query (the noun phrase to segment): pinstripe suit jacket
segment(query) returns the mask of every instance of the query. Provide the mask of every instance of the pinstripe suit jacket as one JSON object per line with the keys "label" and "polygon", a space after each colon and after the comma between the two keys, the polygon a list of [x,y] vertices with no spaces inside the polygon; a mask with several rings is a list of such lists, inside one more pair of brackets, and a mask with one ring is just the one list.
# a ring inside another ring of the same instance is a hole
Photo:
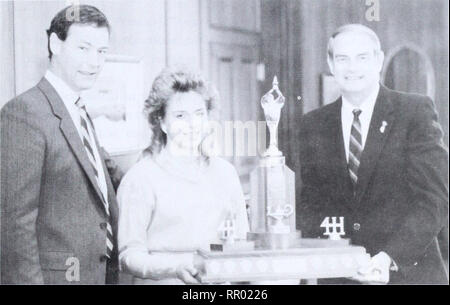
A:
{"label": "pinstripe suit jacket", "polygon": [[[90,284],[104,284],[106,275],[113,279],[117,279],[117,257],[116,252],[108,264],[103,255],[106,248],[106,215],[93,170],[75,126],[66,108],[57,93],[44,77],[36,86],[7,103],[1,111],[1,283]],[[114,236],[117,236],[117,204],[113,187],[102,159],[107,182],[111,219]]]}

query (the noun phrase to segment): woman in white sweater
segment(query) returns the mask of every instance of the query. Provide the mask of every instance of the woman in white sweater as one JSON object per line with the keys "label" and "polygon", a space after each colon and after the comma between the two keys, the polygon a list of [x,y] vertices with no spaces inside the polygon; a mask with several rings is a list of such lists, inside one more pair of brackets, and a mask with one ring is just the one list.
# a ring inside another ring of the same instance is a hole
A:
{"label": "woman in white sweater", "polygon": [[193,263],[193,253],[199,248],[208,249],[210,244],[219,240],[221,227],[229,215],[235,217],[236,234],[238,238],[244,238],[249,230],[244,198],[237,173],[231,164],[219,157],[209,157],[203,153],[202,144],[208,132],[208,117],[218,98],[200,76],[184,69],[167,69],[162,71],[155,80],[145,106],[146,113],[153,133],[152,142],[145,155],[124,177],[118,190],[119,214],[118,240],[120,253],[119,258],[122,270],[133,275],[133,282],[140,284],[169,284],[198,283],[197,271]]}

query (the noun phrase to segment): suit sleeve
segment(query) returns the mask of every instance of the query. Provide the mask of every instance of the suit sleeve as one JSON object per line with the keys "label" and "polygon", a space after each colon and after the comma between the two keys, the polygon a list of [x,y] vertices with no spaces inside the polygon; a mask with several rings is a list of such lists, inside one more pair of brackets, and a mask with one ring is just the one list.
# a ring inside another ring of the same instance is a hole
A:
{"label": "suit sleeve", "polygon": [[315,180],[314,163],[311,157],[313,154],[311,150],[311,146],[314,142],[308,130],[305,117],[300,127],[299,139],[300,171],[300,179],[297,183],[301,184],[300,196],[297,200],[296,213],[296,222],[297,228],[301,230],[303,237],[312,238],[320,237],[321,233],[319,224],[320,224],[324,217],[323,212],[325,201],[320,195],[318,188],[316,187],[318,184]]}
{"label": "suit sleeve", "polygon": [[407,173],[406,177],[410,193],[410,212],[400,220],[399,229],[387,245],[386,251],[401,269],[412,265],[423,256],[427,248],[436,237],[448,220],[448,151],[442,140],[443,133],[437,119],[437,115],[434,108],[433,103],[430,99],[423,99],[418,105],[410,126],[407,150]]}
{"label": "suit sleeve", "polygon": [[38,243],[36,231],[36,222],[38,213],[41,181],[43,170],[45,147],[44,137],[37,126],[36,121],[26,113],[21,103],[10,103],[3,108],[1,114],[1,229],[1,275],[2,283],[39,284],[44,283],[39,259]]}

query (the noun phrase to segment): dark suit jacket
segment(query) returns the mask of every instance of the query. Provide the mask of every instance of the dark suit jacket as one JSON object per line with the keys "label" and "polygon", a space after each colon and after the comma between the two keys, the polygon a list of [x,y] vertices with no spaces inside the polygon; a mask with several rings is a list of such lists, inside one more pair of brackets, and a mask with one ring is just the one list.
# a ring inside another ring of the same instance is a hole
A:
{"label": "dark suit jacket", "polygon": [[[117,252],[108,264],[103,256],[106,250],[106,213],[100,197],[100,191],[83,145],[72,119],[57,93],[44,77],[36,86],[7,103],[1,111],[1,277],[2,283],[46,283],[104,284],[107,271],[111,282],[117,281]],[[114,190],[103,162],[107,182],[111,219],[114,236],[117,236],[117,205]],[[68,282],[66,278],[67,268],[75,276],[78,261],[80,281]]]}
{"label": "dark suit jacket", "polygon": [[[353,244],[364,246],[372,256],[383,250],[398,264],[400,272],[391,272],[391,283],[449,283],[437,242],[437,236],[448,220],[448,152],[442,141],[442,133],[432,101],[427,97],[393,91],[381,86],[376,102],[358,173],[358,183],[354,192],[348,172],[341,123],[341,99],[305,115],[300,124],[300,134],[301,194],[297,204],[297,225],[305,237],[323,237],[323,229],[319,227],[323,219],[328,216],[344,216],[346,238],[350,238]],[[380,130],[383,121],[388,122],[383,134]]]}

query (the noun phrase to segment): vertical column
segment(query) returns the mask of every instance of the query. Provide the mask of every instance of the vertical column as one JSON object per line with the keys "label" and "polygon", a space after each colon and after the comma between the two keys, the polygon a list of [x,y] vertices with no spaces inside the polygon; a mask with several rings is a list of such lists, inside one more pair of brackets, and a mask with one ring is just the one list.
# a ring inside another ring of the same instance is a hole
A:
{"label": "vertical column", "polygon": [[168,65],[181,64],[186,65],[195,69],[200,69],[202,62],[201,56],[202,52],[200,36],[201,26],[200,15],[201,17],[200,2],[197,0],[193,1],[173,0],[166,0],[166,62]]}
{"label": "vertical column", "polygon": [[14,3],[11,1],[0,1],[0,32],[1,36],[0,45],[1,45],[0,52],[0,73],[1,77],[0,86],[0,108],[15,95],[15,76],[14,53],[14,22],[13,17]]}

